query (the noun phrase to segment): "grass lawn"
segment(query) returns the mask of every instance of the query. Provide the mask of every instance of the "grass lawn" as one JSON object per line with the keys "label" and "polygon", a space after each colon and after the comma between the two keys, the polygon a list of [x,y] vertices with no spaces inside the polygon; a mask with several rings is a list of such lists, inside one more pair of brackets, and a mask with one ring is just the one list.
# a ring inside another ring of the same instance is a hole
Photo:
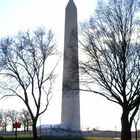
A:
{"label": "grass lawn", "polygon": [[[101,138],[97,137],[99,138],[95,137],[46,137],[48,136],[39,138],[39,140],[114,140],[116,139],[108,138]],[[30,137],[18,137],[17,140],[32,140],[32,138]],[[6,137],[6,136],[2,139],[7,140],[15,140],[15,137],[14,136],[10,137]]]}
{"label": "grass lawn", "polygon": [[[46,137],[42,137],[38,140],[118,140],[114,138],[110,138],[96,137],[54,137],[44,136]],[[19,135],[17,139],[18,140],[32,140],[32,137],[27,135],[26,136],[20,135]],[[7,135],[3,136],[3,139],[6,140],[14,140],[15,138],[15,136],[5,136]],[[140,140],[140,138],[137,139]],[[134,138],[133,140],[135,140]]]}

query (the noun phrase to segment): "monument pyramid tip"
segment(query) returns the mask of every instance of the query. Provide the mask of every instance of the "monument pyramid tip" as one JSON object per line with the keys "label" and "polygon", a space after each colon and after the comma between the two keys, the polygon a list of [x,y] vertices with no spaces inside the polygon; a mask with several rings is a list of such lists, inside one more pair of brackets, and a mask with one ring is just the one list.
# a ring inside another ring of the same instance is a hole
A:
{"label": "monument pyramid tip", "polygon": [[75,6],[75,4],[74,0],[69,0],[68,4],[74,4]]}

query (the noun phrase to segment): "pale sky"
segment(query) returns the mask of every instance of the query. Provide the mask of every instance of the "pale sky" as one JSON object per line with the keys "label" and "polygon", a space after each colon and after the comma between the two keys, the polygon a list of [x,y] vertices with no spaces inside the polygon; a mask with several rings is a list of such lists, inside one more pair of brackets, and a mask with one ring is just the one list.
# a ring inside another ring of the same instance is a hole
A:
{"label": "pale sky", "polygon": [[[69,0],[0,0],[0,37],[4,37],[8,35],[15,35],[19,31],[25,31],[29,29],[31,30],[35,29],[40,26],[44,26],[47,29],[52,29],[55,34],[55,38],[60,52],[63,53],[63,43],[64,27],[64,23],[65,7]],[[108,101],[101,96],[90,93],[80,93],[81,101],[81,128],[84,129],[88,128],[92,129],[95,128],[109,130],[115,130],[115,128],[120,131],[120,124],[121,110],[120,106]],[[53,94],[53,98],[48,109],[46,113],[42,116],[41,121],[42,124],[59,124],[61,121],[61,82],[62,84],[61,78],[59,78],[58,84],[57,83]],[[78,22],[81,22],[89,18],[93,13],[95,9],[96,0],[74,0],[77,6],[78,14]],[[15,98],[4,100],[4,101],[0,101],[0,107],[5,106],[5,102],[7,104],[6,108],[18,109],[23,107],[24,105]],[[59,74],[59,77],[61,77],[62,73],[62,68],[60,65],[57,69]]]}

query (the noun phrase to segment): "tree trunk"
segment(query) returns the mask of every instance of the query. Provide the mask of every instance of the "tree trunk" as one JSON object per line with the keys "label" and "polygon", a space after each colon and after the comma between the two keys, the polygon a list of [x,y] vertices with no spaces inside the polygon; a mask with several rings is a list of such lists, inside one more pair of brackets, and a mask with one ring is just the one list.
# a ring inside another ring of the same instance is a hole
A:
{"label": "tree trunk", "polygon": [[29,130],[29,124],[27,120],[27,133]]}
{"label": "tree trunk", "polygon": [[27,123],[27,133],[29,130],[29,125]]}
{"label": "tree trunk", "polygon": [[138,133],[137,128],[137,122],[135,125],[135,140],[137,140],[137,131]]}
{"label": "tree trunk", "polygon": [[33,131],[32,129],[33,133],[33,140],[38,140],[37,131],[36,125],[37,121],[37,119],[34,119],[33,122],[33,127],[32,125]]}
{"label": "tree trunk", "polygon": [[123,109],[123,111],[121,119],[122,130],[121,131],[121,140],[131,140],[132,139],[131,130],[131,124],[130,124],[128,116],[129,116],[129,112],[127,111],[125,110],[127,109]]}
{"label": "tree trunk", "polygon": [[24,133],[26,130],[26,128],[24,123]]}

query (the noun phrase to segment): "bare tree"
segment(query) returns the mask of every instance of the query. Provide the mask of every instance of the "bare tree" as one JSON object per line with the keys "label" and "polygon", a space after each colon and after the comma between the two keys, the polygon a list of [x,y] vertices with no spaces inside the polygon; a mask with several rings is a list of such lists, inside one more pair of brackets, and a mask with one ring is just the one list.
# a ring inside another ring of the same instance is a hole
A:
{"label": "bare tree", "polygon": [[134,122],[135,132],[135,139],[137,140],[138,136],[138,125],[140,118],[140,108],[137,112],[137,113],[134,118]]}
{"label": "bare tree", "polygon": [[0,128],[2,128],[3,115],[2,111],[3,112],[2,108],[0,111]]}
{"label": "bare tree", "polygon": [[[2,39],[1,38],[0,44],[1,54],[3,57],[3,59],[1,59],[1,64],[4,64],[4,68],[1,74],[4,78],[3,78],[3,85],[2,89],[11,91],[12,93],[13,94],[7,96],[11,96],[15,95],[19,97],[25,104],[29,112],[32,119],[33,125],[33,138],[34,140],[38,139],[37,134],[36,124],[37,124],[38,117],[47,110],[51,97],[52,90],[52,86],[55,79],[54,72],[56,65],[54,65],[53,60],[53,55],[56,54],[56,46],[54,42],[54,36],[52,32],[50,31],[47,33],[41,28],[40,28],[32,33],[28,32],[21,32],[15,37],[10,37]],[[6,77],[8,79],[4,80]]]}
{"label": "bare tree", "polygon": [[8,126],[10,121],[8,115],[7,116],[8,112],[9,111],[3,111],[1,108],[0,113],[0,126],[2,129],[2,130],[6,132],[7,130],[7,126]]}
{"label": "bare tree", "polygon": [[8,110],[7,112],[7,116],[11,121],[12,131],[14,131],[13,124],[14,122],[18,120],[18,115],[19,115],[18,111],[14,110]]}
{"label": "bare tree", "polygon": [[25,131],[29,131],[29,126],[33,125],[32,124],[32,119],[28,110],[22,109],[21,113],[20,111],[19,119],[22,124],[23,124],[24,130]]}
{"label": "bare tree", "polygon": [[116,103],[122,107],[121,126],[122,126],[121,135],[121,140],[131,140],[131,128],[134,117],[138,110],[140,103],[140,47],[139,28],[140,30],[139,23],[139,18],[137,13],[138,11],[138,0],[109,0],[107,1],[100,1],[97,6],[95,14],[87,23],[82,24],[82,32],[83,37],[81,43],[83,46],[84,52],[86,55],[85,60],[81,62],[81,71],[85,74],[82,78],[87,88],[83,90],[86,90],[103,96],[110,101]]}

